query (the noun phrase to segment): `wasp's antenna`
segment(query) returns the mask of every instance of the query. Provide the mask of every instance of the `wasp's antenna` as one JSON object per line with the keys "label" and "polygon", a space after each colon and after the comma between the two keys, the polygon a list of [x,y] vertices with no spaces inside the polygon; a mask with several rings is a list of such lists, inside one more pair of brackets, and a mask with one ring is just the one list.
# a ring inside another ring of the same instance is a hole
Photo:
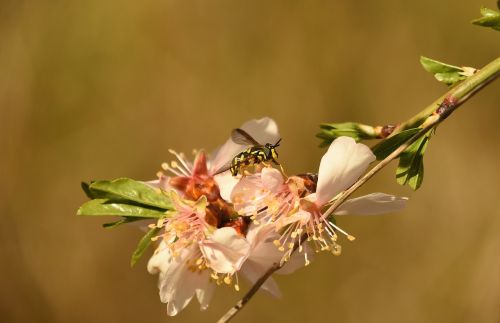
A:
{"label": "wasp's antenna", "polygon": [[273,146],[275,147],[279,146],[282,139],[281,137]]}

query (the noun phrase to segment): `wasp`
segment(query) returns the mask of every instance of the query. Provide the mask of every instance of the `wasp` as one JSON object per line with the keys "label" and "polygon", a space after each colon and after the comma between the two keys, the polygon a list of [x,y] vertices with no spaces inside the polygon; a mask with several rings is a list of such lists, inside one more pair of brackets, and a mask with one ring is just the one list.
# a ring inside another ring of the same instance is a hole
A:
{"label": "wasp", "polygon": [[237,176],[238,173],[242,173],[242,169],[247,166],[253,166],[261,163],[272,162],[277,165],[281,166],[277,159],[278,159],[278,154],[276,150],[280,143],[281,139],[278,140],[275,144],[267,143],[263,145],[255,140],[252,136],[242,129],[238,128],[232,131],[231,136],[233,142],[243,145],[252,146],[236,155],[230,162],[230,163],[218,171],[217,174],[229,170],[231,171],[232,176]]}

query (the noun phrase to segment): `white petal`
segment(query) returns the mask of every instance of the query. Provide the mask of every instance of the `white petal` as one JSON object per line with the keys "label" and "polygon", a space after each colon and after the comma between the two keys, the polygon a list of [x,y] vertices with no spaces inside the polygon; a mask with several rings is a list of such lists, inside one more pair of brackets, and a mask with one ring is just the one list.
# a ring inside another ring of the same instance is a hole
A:
{"label": "white petal", "polygon": [[147,267],[148,272],[152,274],[156,274],[160,272],[166,272],[172,260],[170,250],[164,241],[162,241],[157,249],[153,255],[148,262]]}
{"label": "white petal", "polygon": [[259,225],[251,224],[246,237],[252,248],[256,247],[258,244],[263,243],[267,241],[271,241],[272,242],[275,238],[279,236],[276,232],[274,223],[268,223]]}
{"label": "white petal", "polygon": [[373,193],[371,194],[348,200],[339,206],[339,207],[334,213],[338,215],[354,214],[359,215],[374,215],[401,211],[406,205],[408,198],[404,197],[399,197],[382,193]]}
{"label": "white petal", "polygon": [[232,176],[231,172],[230,171],[226,171],[226,172],[214,176],[214,179],[219,189],[221,197],[228,202],[231,202],[231,194],[235,186],[239,181],[240,179],[237,177]]}
{"label": "white petal", "polygon": [[317,192],[318,200],[318,204],[322,205],[330,200],[338,194],[352,185],[363,173],[367,168],[369,164],[375,160],[375,157],[368,146],[358,143],[350,137],[338,137],[331,145],[321,160],[318,176]]}
{"label": "white petal", "polygon": [[255,119],[245,122],[240,128],[244,130],[248,133],[258,142],[262,144],[269,143],[274,144],[280,139],[280,135],[278,131],[278,127],[275,121],[269,117],[265,117],[260,119]]}
{"label": "white petal", "polygon": [[208,272],[206,269],[204,272],[199,275],[201,275],[205,274],[207,277],[206,284],[202,287],[197,289],[196,292],[197,298],[200,304],[200,309],[205,311],[208,307],[213,295],[215,288],[215,284],[211,283],[209,279]]}
{"label": "white petal", "polygon": [[210,238],[200,243],[201,250],[210,268],[219,273],[233,273],[238,270],[239,270],[243,262],[247,257],[249,252],[250,246],[246,239],[237,233],[235,229],[229,227],[225,227],[216,230]]}
{"label": "white petal", "polygon": [[282,186],[284,182],[284,179],[281,173],[281,172],[276,169],[268,167],[264,167],[266,168],[263,168],[261,173],[262,183],[265,188],[272,192],[274,192],[278,190],[278,188]]}
{"label": "white petal", "polygon": [[[270,267],[264,267],[257,264],[251,261],[246,261],[242,268],[240,272],[251,284],[254,284]],[[268,292],[272,295],[277,298],[281,297],[281,293],[276,283],[272,277],[269,277],[266,281],[261,287],[264,290]]]}
{"label": "white petal", "polygon": [[273,241],[279,238],[279,234],[275,231],[275,227],[274,223],[267,223],[269,224],[257,225],[252,225],[247,235],[247,239],[251,245],[251,249],[248,258],[251,261],[263,267],[269,268],[273,263],[278,263],[283,256],[283,252],[279,251]]}
{"label": "white petal", "polygon": [[167,303],[167,314],[171,316],[175,315],[188,305],[195,293],[196,288],[200,285],[198,274],[192,272],[187,266],[186,261],[194,256],[195,248],[188,248],[182,250],[179,256],[174,259],[166,272],[161,272],[159,279],[160,299],[162,302]]}

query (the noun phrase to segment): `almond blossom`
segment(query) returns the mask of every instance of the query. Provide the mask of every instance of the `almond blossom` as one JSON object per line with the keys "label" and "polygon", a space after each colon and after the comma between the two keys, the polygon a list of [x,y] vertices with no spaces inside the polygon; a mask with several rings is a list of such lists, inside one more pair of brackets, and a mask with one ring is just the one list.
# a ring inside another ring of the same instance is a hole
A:
{"label": "almond blossom", "polygon": [[[328,250],[335,254],[340,254],[340,247],[337,243],[337,232],[344,233],[350,240],[354,239],[323,214],[323,209],[335,200],[336,196],[355,182],[375,158],[368,147],[346,137],[340,137],[334,141],[321,160],[318,175],[308,174],[289,176],[270,166],[262,164],[254,168],[254,172],[232,176],[230,171],[220,172],[233,158],[246,147],[229,140],[214,153],[212,159],[203,151],[197,153],[193,162],[188,161],[184,155],[171,150],[177,161],[162,164],[163,170],[171,175],[160,172],[157,180],[148,183],[160,189],[170,197],[174,210],[151,226],[161,230],[159,246],[148,263],[149,273],[159,273],[159,288],[161,301],[167,304],[167,313],[174,316],[196,296],[202,309],[207,309],[215,284],[234,284],[235,289],[239,290],[239,274],[253,283],[274,264],[288,262],[278,273],[289,273],[310,262],[310,249],[302,240],[302,235],[307,233],[307,241],[317,250]],[[378,214],[398,210],[405,206],[406,199],[380,193],[375,193],[346,201],[336,210],[335,215],[354,214]],[[247,122],[240,127],[261,143],[275,142],[280,138],[276,124],[272,119],[264,118]],[[280,292],[274,280],[270,279],[261,287],[275,296],[279,296]]]}
{"label": "almond blossom", "polygon": [[[231,195],[236,211],[251,216],[257,221],[272,222],[281,234],[274,242],[280,251],[284,252],[283,261],[287,261],[293,251],[297,246],[299,253],[303,251],[301,235],[305,233],[316,250],[327,250],[336,255],[340,254],[341,248],[337,241],[337,231],[345,234],[350,241],[355,239],[335,224],[332,220],[323,216],[323,209],[334,201],[335,197],[354,183],[366,170],[375,157],[367,146],[355,142],[351,137],[339,137],[331,145],[321,160],[316,184],[309,176],[293,176],[286,179],[276,170],[268,169],[263,169],[261,173],[241,180],[234,188]],[[362,215],[387,213],[399,211],[405,206],[407,198],[394,196],[382,193],[375,193],[348,200],[340,205],[334,215],[357,214]],[[304,252],[306,266],[310,262],[308,253]]]}
{"label": "almond blossom", "polygon": [[[239,289],[237,272],[241,269],[244,261],[251,263],[263,245],[255,239],[253,233],[246,237],[249,221],[238,215],[231,204],[221,197],[221,192],[229,192],[240,178],[228,178],[225,173],[215,176],[218,169],[231,161],[235,154],[245,148],[228,140],[215,154],[213,160],[208,160],[205,151],[198,152],[193,162],[189,162],[183,154],[170,150],[177,160],[169,164],[162,164],[163,170],[169,172],[170,176],[160,172],[156,181],[147,182],[151,185],[160,189],[170,197],[174,211],[151,226],[162,230],[162,234],[154,239],[162,239],[148,265],[149,273],[159,273],[160,301],[167,303],[167,314],[175,315],[186,306],[196,293],[202,309],[207,308],[214,284],[232,284],[236,277],[235,288]],[[275,140],[279,136],[275,122],[267,118],[247,122],[241,126],[259,141]],[[263,273],[248,269],[250,265],[243,272],[254,275]]]}

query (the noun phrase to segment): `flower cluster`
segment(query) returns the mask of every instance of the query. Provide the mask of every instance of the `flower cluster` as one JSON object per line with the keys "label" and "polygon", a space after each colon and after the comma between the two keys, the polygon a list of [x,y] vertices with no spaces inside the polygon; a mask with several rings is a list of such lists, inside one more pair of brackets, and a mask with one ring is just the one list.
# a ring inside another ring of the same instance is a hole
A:
{"label": "flower cluster", "polygon": [[[285,264],[277,273],[287,274],[310,262],[311,252],[329,251],[336,255],[340,255],[341,247],[338,243],[339,233],[351,240],[355,238],[336,225],[333,215],[325,216],[324,211],[341,193],[355,182],[375,159],[370,149],[348,137],[340,137],[333,142],[321,160],[318,172],[289,176],[265,163],[257,163],[251,167],[246,167],[242,174],[233,177],[229,171],[219,173],[220,169],[247,147],[230,139],[209,158],[203,151],[197,153],[192,163],[183,155],[170,150],[177,160],[163,164],[157,180],[147,183],[169,195],[175,211],[150,226],[161,230],[159,246],[149,261],[148,268],[150,273],[159,274],[159,286],[161,302],[167,303],[167,313],[174,316],[185,307],[196,294],[202,310],[207,308],[216,285],[227,284],[238,290],[240,275],[253,283],[275,263]],[[375,193],[348,200],[335,210],[334,215],[357,214],[361,215],[378,214],[397,211],[404,207],[407,199],[381,193]],[[280,138],[276,123],[270,118],[248,121],[240,127],[261,143],[276,143]],[[275,296],[279,296],[279,290],[272,277],[261,287]]]}

